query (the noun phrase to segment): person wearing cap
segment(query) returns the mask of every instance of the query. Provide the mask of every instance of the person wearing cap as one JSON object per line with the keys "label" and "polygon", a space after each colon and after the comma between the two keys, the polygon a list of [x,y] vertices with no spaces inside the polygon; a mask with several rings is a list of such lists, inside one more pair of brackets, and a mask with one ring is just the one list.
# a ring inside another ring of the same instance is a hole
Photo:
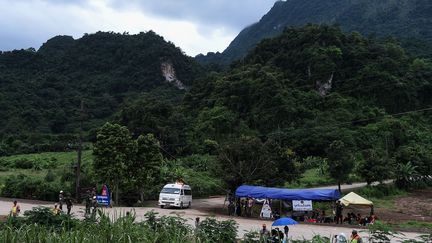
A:
{"label": "person wearing cap", "polygon": [[350,241],[348,242],[353,243],[362,243],[362,240],[360,236],[359,236],[357,231],[355,229],[354,231],[353,229],[352,234],[350,238]]}
{"label": "person wearing cap", "polygon": [[62,207],[64,203],[65,198],[64,197],[62,189],[59,194],[59,211],[60,209],[62,212]]}
{"label": "person wearing cap", "polygon": [[263,224],[262,227],[261,231],[260,229],[260,234],[261,238],[266,238],[266,239],[270,236],[270,232],[267,230],[266,225],[267,224]]}

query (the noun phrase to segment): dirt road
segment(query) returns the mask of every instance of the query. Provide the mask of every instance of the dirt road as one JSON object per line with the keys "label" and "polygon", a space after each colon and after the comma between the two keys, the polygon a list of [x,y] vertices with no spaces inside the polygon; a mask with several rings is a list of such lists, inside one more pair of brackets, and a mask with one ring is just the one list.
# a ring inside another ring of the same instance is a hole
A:
{"label": "dirt road", "polygon": [[[341,187],[342,192],[349,192],[356,189],[362,188],[367,186],[367,183],[365,182],[356,182],[358,183],[346,184],[342,184]],[[336,185],[331,185],[333,186],[328,186],[313,188],[314,189],[338,189],[338,186]],[[389,184],[393,183],[393,180],[387,180],[382,182],[384,183],[382,184]],[[373,186],[375,186],[381,183],[378,182],[374,182],[370,184]]]}
{"label": "dirt road", "polygon": [[[222,208],[224,199],[223,197],[219,197],[215,198],[194,200],[194,203],[191,209],[161,209],[157,207],[156,202],[154,207],[141,207],[137,208],[127,207],[120,207],[103,209],[112,216],[124,214],[128,211],[135,211],[138,220],[140,221],[144,219],[144,214],[149,211],[153,210],[161,215],[178,215],[186,219],[189,224],[193,225],[194,219],[197,217],[203,218],[211,216],[214,216],[218,219],[233,219],[239,224],[238,233],[238,237],[242,238],[245,233],[254,230],[259,230],[262,224],[264,223],[270,226],[272,222],[258,219],[252,219],[226,216],[216,213]],[[318,234],[324,236],[330,236],[344,232],[348,236],[353,228],[340,227],[333,225],[324,226],[309,224],[297,224],[299,225],[290,226],[290,236],[294,239],[309,239]],[[37,201],[21,200],[20,204],[22,212],[29,210],[33,207],[40,206],[53,206],[53,203]],[[12,199],[0,198],[0,215],[7,215],[10,211],[12,203]],[[75,216],[82,217],[84,211],[84,207],[80,205],[74,206],[72,211]],[[412,239],[418,236],[420,234],[404,232],[406,238]],[[361,233],[362,237],[367,237],[367,233]],[[391,242],[399,242],[396,238]]]}

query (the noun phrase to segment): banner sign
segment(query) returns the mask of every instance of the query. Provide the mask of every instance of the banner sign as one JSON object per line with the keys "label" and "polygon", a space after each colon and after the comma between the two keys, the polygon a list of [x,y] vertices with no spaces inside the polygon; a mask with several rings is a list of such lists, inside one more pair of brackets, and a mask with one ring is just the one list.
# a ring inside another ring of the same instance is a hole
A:
{"label": "banner sign", "polygon": [[271,203],[267,200],[266,199],[261,210],[260,217],[264,219],[268,219],[272,218],[272,212],[270,204]]}
{"label": "banner sign", "polygon": [[108,187],[105,185],[103,185],[101,195],[97,195],[96,198],[97,202],[99,205],[108,206],[110,205],[110,195]]}
{"label": "banner sign", "polygon": [[312,200],[293,200],[292,203],[294,212],[295,211],[313,211]]}

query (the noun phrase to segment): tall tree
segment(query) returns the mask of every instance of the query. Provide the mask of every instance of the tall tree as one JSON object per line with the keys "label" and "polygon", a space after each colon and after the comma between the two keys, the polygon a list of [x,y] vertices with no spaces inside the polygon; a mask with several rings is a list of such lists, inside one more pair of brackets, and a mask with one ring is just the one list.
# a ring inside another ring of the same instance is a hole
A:
{"label": "tall tree", "polygon": [[120,186],[122,182],[128,181],[127,174],[128,176],[128,165],[135,159],[136,149],[136,142],[133,140],[129,131],[126,127],[116,124],[107,123],[101,127],[97,134],[96,141],[93,148],[94,160],[94,169],[96,174],[100,179],[100,180],[105,182],[112,186],[115,193],[115,204],[119,204],[119,196]]}
{"label": "tall tree", "polygon": [[132,177],[134,181],[134,185],[140,195],[140,199],[142,202],[145,198],[145,191],[150,189],[152,185],[156,185],[161,165],[163,161],[163,157],[160,151],[159,141],[155,138],[153,134],[149,134],[145,135],[140,135],[136,141],[137,145],[137,154],[135,159],[129,168],[129,172]]}
{"label": "tall tree", "polygon": [[350,172],[351,172],[354,166],[354,162],[349,149],[347,145],[343,141],[339,140],[336,140],[332,142],[327,150],[328,162],[329,168],[329,172],[330,176],[338,182],[338,189],[341,193],[341,183],[345,182],[348,180]]}
{"label": "tall tree", "polygon": [[219,153],[220,168],[221,168],[220,174],[231,188],[234,189],[244,183],[253,183],[262,178],[265,178],[270,170],[273,166],[273,163],[267,154],[267,152],[262,142],[257,137],[242,137],[223,146]]}
{"label": "tall tree", "polygon": [[362,179],[367,182],[368,185],[375,181],[381,182],[387,179],[393,178],[395,166],[393,160],[388,157],[385,152],[378,148],[379,149],[368,149],[363,151],[362,154],[363,160],[360,161],[358,168],[358,172]]}

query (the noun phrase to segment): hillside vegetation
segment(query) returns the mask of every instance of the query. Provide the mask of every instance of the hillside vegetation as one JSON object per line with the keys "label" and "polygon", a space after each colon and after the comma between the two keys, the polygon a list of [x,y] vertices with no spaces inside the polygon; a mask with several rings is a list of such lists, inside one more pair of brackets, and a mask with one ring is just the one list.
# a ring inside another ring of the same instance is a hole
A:
{"label": "hillside vegetation", "polygon": [[[147,95],[153,97],[161,97],[168,103],[178,103],[184,92],[171,83],[167,82],[162,73],[162,63],[168,64],[174,68],[176,77],[188,88],[200,74],[201,68],[193,59],[184,55],[181,50],[151,31],[135,35],[100,32],[93,34],[87,34],[76,40],[67,36],[58,36],[48,40],[37,52],[33,49],[21,50],[0,53],[0,116],[4,118],[0,120],[0,155],[46,151],[62,151],[68,148],[73,148],[80,120],[84,121],[84,130],[88,131],[101,125],[117,111],[125,101],[140,95]],[[84,115],[79,112],[81,101],[84,101]]]}
{"label": "hillside vegetation", "polygon": [[[169,95],[155,96],[153,92],[136,94],[125,99],[104,119],[100,118],[100,123],[110,121],[92,133],[94,159],[88,173],[95,173],[88,184],[109,183],[119,195],[120,199],[134,200],[154,197],[164,183],[182,178],[192,185],[202,195],[221,192],[225,189],[233,189],[244,183],[271,186],[291,186],[297,183],[310,183],[300,179],[304,173],[317,168],[321,176],[329,181],[341,183],[357,180],[371,182],[394,178],[401,189],[428,185],[432,171],[432,129],[431,125],[432,99],[432,64],[430,60],[411,56],[395,41],[366,38],[357,33],[347,34],[337,27],[324,25],[308,25],[300,28],[288,28],[280,36],[262,41],[243,61],[234,63],[228,71],[221,73],[209,73],[189,84],[189,89],[175,101]],[[64,98],[77,98],[68,94]]]}
{"label": "hillside vegetation", "polygon": [[197,56],[197,60],[204,64],[215,63],[227,65],[234,61],[242,58],[262,40],[279,35],[286,27],[303,26],[308,23],[321,24],[336,24],[346,32],[356,31],[366,36],[373,35],[380,37],[385,37],[389,36],[400,39],[405,47],[412,53],[423,56],[432,56],[432,31],[430,27],[432,23],[432,2],[428,0],[330,0],[323,1],[319,0],[288,0],[276,2],[272,9],[258,22],[242,30],[223,53],[209,53],[205,56]]}

